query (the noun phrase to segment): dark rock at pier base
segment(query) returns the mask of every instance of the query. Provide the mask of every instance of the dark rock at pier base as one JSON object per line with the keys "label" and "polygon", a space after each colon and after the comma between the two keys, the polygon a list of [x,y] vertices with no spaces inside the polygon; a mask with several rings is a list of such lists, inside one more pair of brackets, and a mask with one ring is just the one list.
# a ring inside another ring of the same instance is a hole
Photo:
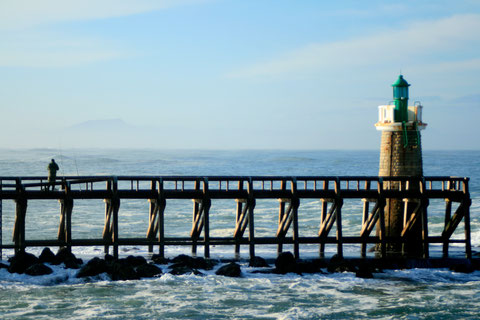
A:
{"label": "dark rock at pier base", "polygon": [[231,277],[240,277],[241,275],[241,270],[240,265],[234,262],[231,262],[231,263],[224,265],[218,269],[215,273],[215,274],[220,275]]}
{"label": "dark rock at pier base", "polygon": [[452,271],[460,273],[471,273],[475,271],[476,269],[473,264],[468,261],[464,263],[461,263],[451,266],[450,269]]}
{"label": "dark rock at pier base", "polygon": [[173,275],[182,275],[186,274],[203,275],[203,273],[202,273],[196,269],[187,266],[177,265],[172,265],[169,273]]}
{"label": "dark rock at pier base", "polygon": [[35,255],[28,253],[24,251],[21,251],[16,253],[13,257],[9,259],[10,265],[8,269],[9,273],[17,273],[22,274],[31,266],[38,263],[40,261],[39,260]]}
{"label": "dark rock at pier base", "polygon": [[109,254],[105,254],[104,259],[107,263],[110,263],[116,261],[116,258],[113,256]]}
{"label": "dark rock at pier base", "polygon": [[345,272],[352,272],[356,273],[357,269],[355,265],[350,261],[346,260],[342,257],[335,254],[330,260],[327,267],[327,271],[331,273],[340,272],[338,273]]}
{"label": "dark rock at pier base", "polygon": [[60,264],[64,264],[66,268],[77,269],[83,264],[83,260],[81,259],[76,258],[76,257],[68,248],[62,247],[64,248],[60,248],[55,256],[55,258],[52,263],[52,264],[56,265]]}
{"label": "dark rock at pier base", "polygon": [[108,273],[111,279],[114,280],[136,280],[140,279],[140,278],[132,265],[131,265],[124,260],[117,260],[107,266],[108,268]]}
{"label": "dark rock at pier base", "polygon": [[153,262],[153,263],[162,265],[170,263],[170,259],[163,257],[158,254],[153,254],[151,258],[151,259]]}
{"label": "dark rock at pier base", "polygon": [[319,260],[313,260],[309,261],[297,261],[297,265],[296,272],[300,274],[309,273],[307,274],[316,273],[324,273],[321,269],[321,264]]}
{"label": "dark rock at pier base", "polygon": [[208,259],[209,260],[199,257],[192,257],[182,254],[172,259],[173,266],[171,268],[181,267],[179,266],[187,267],[192,269],[196,269],[211,270],[216,264],[216,262],[212,260]]}
{"label": "dark rock at pier base", "polygon": [[107,262],[104,260],[97,257],[95,257],[89,261],[81,268],[77,274],[77,278],[95,276],[105,272],[107,272]]}
{"label": "dark rock at pier base", "polygon": [[64,262],[65,269],[79,269],[81,263],[79,264],[77,259],[69,259]]}
{"label": "dark rock at pier base", "polygon": [[369,279],[373,278],[373,273],[374,271],[372,267],[365,263],[359,265],[357,270],[355,274],[357,278]]}
{"label": "dark rock at pier base", "polygon": [[191,274],[200,275],[204,275],[197,269],[211,270],[215,264],[215,262],[211,260],[207,260],[200,257],[196,257],[196,258],[182,254],[170,260],[173,264],[170,267],[171,271],[168,273],[175,275]]}
{"label": "dark rock at pier base", "polygon": [[137,256],[130,256],[124,259],[116,259],[110,255],[105,255],[105,259],[101,259],[96,257],[90,260],[87,264],[83,266],[77,274],[77,277],[86,277],[95,276],[106,272],[112,280],[136,280],[143,278],[153,277],[157,275],[162,274],[162,270],[154,265],[147,263],[145,258]]}
{"label": "dark rock at pier base", "polygon": [[294,256],[291,252],[283,252],[278,255],[278,256],[275,261],[275,273],[284,274],[292,272],[297,272],[297,264],[296,260]]}
{"label": "dark rock at pier base", "polygon": [[56,257],[54,253],[52,252],[50,248],[47,247],[43,249],[39,257],[40,262],[45,263],[50,263],[54,262]]}
{"label": "dark rock at pier base", "polygon": [[272,272],[278,274],[295,273],[300,274],[309,273],[307,274],[316,273],[323,273],[321,269],[322,265],[321,260],[303,260],[297,261],[294,256],[291,252],[283,252],[278,255],[275,261],[275,268]]}
{"label": "dark rock at pier base", "polygon": [[266,260],[263,258],[258,256],[254,256],[256,257],[251,258],[249,262],[249,267],[254,267],[259,268],[270,267]]}
{"label": "dark rock at pier base", "polygon": [[37,276],[46,275],[53,273],[53,270],[49,267],[45,265],[42,263],[37,263],[31,266],[26,269],[25,274],[33,276]]}
{"label": "dark rock at pier base", "polygon": [[152,264],[144,264],[137,267],[136,270],[138,277],[143,278],[149,278],[157,276],[162,274],[162,270],[158,267]]}
{"label": "dark rock at pier base", "polygon": [[144,257],[140,256],[135,256],[129,255],[125,260],[125,262],[133,267],[137,267],[142,265],[147,264],[147,260]]}

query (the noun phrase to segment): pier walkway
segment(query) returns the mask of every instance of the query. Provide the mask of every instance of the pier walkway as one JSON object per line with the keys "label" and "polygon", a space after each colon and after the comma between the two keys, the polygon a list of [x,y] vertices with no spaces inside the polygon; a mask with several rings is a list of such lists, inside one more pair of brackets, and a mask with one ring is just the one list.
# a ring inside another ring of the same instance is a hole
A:
{"label": "pier walkway", "polygon": [[[166,246],[190,245],[195,255],[198,246],[204,246],[204,257],[210,257],[210,246],[232,245],[238,257],[241,246],[248,246],[250,258],[255,256],[255,247],[266,244],[275,244],[281,253],[283,244],[293,244],[295,258],[299,258],[301,244],[318,244],[320,257],[324,256],[326,244],[336,245],[338,255],[343,256],[343,244],[360,244],[360,257],[366,257],[366,244],[377,244],[381,256],[386,257],[388,243],[406,243],[413,225],[421,223],[423,256],[429,258],[429,244],[443,244],[443,257],[448,257],[449,245],[453,243],[465,244],[465,256],[471,259],[470,210],[471,201],[468,186],[469,179],[456,177],[376,177],[306,176],[296,177],[274,176],[204,176],[67,176],[57,177],[55,191],[48,190],[47,177],[0,177],[0,248],[13,248],[17,251],[36,246],[56,246],[70,248],[74,246],[105,246],[106,252],[112,246],[114,255],[118,257],[118,247],[124,245],[147,245],[150,251],[158,245],[158,253],[163,257]],[[25,227],[28,203],[36,200],[58,200],[60,204],[60,221],[57,236],[50,240],[34,240],[26,238]],[[105,203],[105,214],[102,239],[77,239],[72,232],[72,215],[74,211],[74,200],[102,199]],[[118,224],[121,217],[121,202],[125,199],[141,199],[149,202],[149,223],[145,226],[146,238],[124,238],[119,232]],[[164,216],[165,209],[171,199],[193,200],[193,215],[190,235],[186,237],[165,237]],[[236,207],[236,215],[232,219],[233,233],[228,237],[210,237],[210,212],[212,200],[229,198]],[[255,202],[261,199],[278,199],[278,221],[272,221],[277,231],[275,237],[257,237],[255,233]],[[406,212],[401,237],[389,237],[385,231],[385,205],[388,198],[402,199],[411,212]],[[321,199],[321,208],[318,213],[319,230],[316,236],[304,237],[299,226],[299,210],[303,199]],[[344,236],[342,232],[342,217],[351,212],[342,212],[343,202],[348,199],[358,199],[363,205],[360,233],[356,236]],[[1,244],[1,233],[2,201],[15,201],[15,220],[13,230],[13,244]],[[443,233],[435,236],[429,235],[429,220],[427,212],[429,201],[437,198],[445,203]],[[465,234],[464,239],[452,239],[452,235],[462,220]]]}

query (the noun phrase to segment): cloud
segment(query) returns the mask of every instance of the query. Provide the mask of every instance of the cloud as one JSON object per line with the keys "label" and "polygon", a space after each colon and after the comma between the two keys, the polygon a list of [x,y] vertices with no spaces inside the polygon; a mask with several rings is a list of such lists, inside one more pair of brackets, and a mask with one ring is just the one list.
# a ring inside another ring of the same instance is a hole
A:
{"label": "cloud", "polygon": [[424,60],[426,64],[436,62],[438,54],[447,55],[451,59],[459,55],[464,56],[469,54],[473,56],[466,59],[471,61],[449,61],[450,65],[460,65],[477,64],[478,50],[480,46],[480,39],[477,34],[480,29],[480,15],[469,14],[467,15],[457,15],[439,20],[413,23],[407,27],[399,30],[386,30],[378,34],[347,40],[329,43],[313,43],[276,58],[231,72],[228,76],[233,78],[256,77],[280,77],[284,75],[316,73],[323,71],[334,71],[340,69],[371,66],[384,64],[401,66],[405,64],[414,64]]}
{"label": "cloud", "polygon": [[[116,59],[131,55],[130,49],[119,48],[108,40],[97,37],[83,37],[76,35],[68,34],[56,25],[68,21],[75,21],[112,18],[137,14],[165,9],[175,6],[206,2],[207,0],[105,0],[100,1],[92,0],[74,0],[70,1],[60,0],[44,0],[40,1],[30,0],[9,0],[0,2],[0,61],[0,67],[64,67],[75,66]],[[37,28],[40,26],[47,26],[47,28]],[[51,24],[56,28],[48,28]]]}
{"label": "cloud", "polygon": [[34,32],[30,33],[23,33],[10,36],[5,36],[0,44],[0,67],[60,67],[73,66],[114,59],[124,56],[127,53],[122,53],[117,49],[108,47],[105,42],[94,38],[73,38],[66,35],[54,34],[46,32]]}
{"label": "cloud", "polygon": [[38,25],[69,21],[74,21],[96,19],[101,19],[125,16],[159,10],[182,5],[205,2],[205,0],[110,0],[96,1],[98,0],[44,0],[40,1],[34,0],[7,0],[0,2],[0,30],[24,29]]}
{"label": "cloud", "polygon": [[175,6],[204,2],[207,0],[138,0],[134,1],[126,0],[104,0],[100,1],[90,0],[75,1],[53,0],[36,1],[32,0],[0,1],[0,36],[2,40],[0,44],[0,67],[31,67],[40,68],[77,66],[120,58],[132,54],[124,49],[117,48],[107,40],[93,37],[80,37],[76,35],[66,34],[56,26],[52,28],[35,28],[40,25],[48,25],[71,21],[98,19],[125,16],[164,9]]}

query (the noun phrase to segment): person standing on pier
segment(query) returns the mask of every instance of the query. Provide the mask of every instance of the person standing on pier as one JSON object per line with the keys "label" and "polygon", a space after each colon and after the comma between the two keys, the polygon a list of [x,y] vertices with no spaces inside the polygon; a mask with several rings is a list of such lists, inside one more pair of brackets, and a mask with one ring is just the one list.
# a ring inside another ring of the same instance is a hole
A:
{"label": "person standing on pier", "polygon": [[52,191],[56,190],[55,189],[56,174],[59,169],[59,167],[55,161],[56,160],[52,159],[47,168],[48,170],[48,180],[49,186],[47,186],[47,190],[49,190],[50,186],[52,187]]}

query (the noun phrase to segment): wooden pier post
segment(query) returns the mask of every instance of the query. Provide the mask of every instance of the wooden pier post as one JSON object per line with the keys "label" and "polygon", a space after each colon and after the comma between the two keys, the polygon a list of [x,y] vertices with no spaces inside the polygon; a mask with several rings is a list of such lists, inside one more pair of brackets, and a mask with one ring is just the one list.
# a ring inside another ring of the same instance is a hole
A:
{"label": "wooden pier post", "polygon": [[[462,182],[461,190],[464,195],[459,199],[446,199],[446,205],[445,222],[444,231],[442,232],[443,246],[443,256],[448,258],[448,246],[452,235],[463,218],[464,223],[465,239],[465,254],[468,259],[472,258],[471,244],[470,215],[471,198],[470,197],[468,185],[468,178],[465,178]],[[454,182],[453,186],[450,181],[448,184],[448,190],[457,190],[460,188]],[[452,217],[451,215],[452,202],[460,202]]]}
{"label": "wooden pier post", "polygon": [[339,257],[343,257],[343,244],[342,223],[342,219],[341,211],[343,204],[343,199],[340,194],[341,186],[340,182],[338,178],[336,178],[335,183],[335,188],[336,198],[335,200],[337,204],[336,217],[337,229],[336,233],[337,247],[337,254]]}
{"label": "wooden pier post", "polygon": [[13,235],[14,249],[15,253],[25,250],[25,221],[28,202],[25,195],[25,191],[20,179],[16,179],[17,198],[15,199],[16,205],[15,220],[14,224]]}
{"label": "wooden pier post", "polygon": [[[327,218],[328,208],[328,200],[324,198],[323,198],[321,199],[320,199],[322,203],[320,219],[320,225],[321,225],[319,233],[319,237],[321,238],[322,231],[323,227],[322,226],[324,222]],[[324,258],[325,256],[325,243],[326,242],[322,241],[319,246],[319,254],[320,258]],[[323,190],[328,190],[329,186],[329,181],[324,179],[323,184]]]}
{"label": "wooden pier post", "polygon": [[[236,226],[234,231],[235,245],[235,259],[240,259],[240,240],[243,236],[246,226],[247,220],[246,209],[244,210],[244,204],[246,204],[245,209],[249,207],[248,206],[246,199],[235,199],[236,203],[237,203],[236,208]],[[238,185],[238,191],[242,191],[244,186],[243,184],[243,180],[239,180]]]}
{"label": "wooden pier post", "polygon": [[[164,213],[166,206],[166,200],[164,196],[163,188],[163,179],[159,179],[158,181],[152,181],[152,189],[157,191],[157,197],[153,199],[149,199],[150,205],[149,225],[147,232],[147,239],[153,240],[157,237],[159,245],[159,254],[163,259],[164,255],[164,249],[165,245],[164,234]],[[153,252],[153,245],[149,245],[149,252]],[[158,183],[158,187],[156,190],[156,183]]]}
{"label": "wooden pier post", "polygon": [[210,258],[210,238],[209,217],[209,213],[211,205],[211,200],[208,194],[209,190],[209,183],[207,178],[204,179],[203,198],[203,204],[204,210],[203,214],[204,234],[204,257],[206,258]]}
{"label": "wooden pier post", "polygon": [[[283,250],[283,239],[289,228],[285,228],[285,224],[287,219],[285,212],[286,203],[290,201],[287,199],[280,198],[282,199],[278,199],[279,203],[278,227],[277,231],[276,236],[279,240],[279,242],[277,246],[277,255],[279,255]],[[281,191],[286,190],[286,181],[282,179],[280,189],[283,190]]]}
{"label": "wooden pier post", "polygon": [[[197,242],[200,236],[203,229],[204,235],[204,256],[209,259],[210,253],[209,249],[210,244],[209,227],[209,212],[211,205],[211,200],[208,194],[208,180],[206,177],[203,181],[203,194],[201,199],[193,199],[193,204],[192,229],[190,235],[192,242],[192,255],[196,256],[197,250]],[[200,190],[200,180],[195,180],[195,190]]]}
{"label": "wooden pier post", "polygon": [[25,222],[27,207],[28,202],[26,198],[22,197],[16,200],[16,210],[14,227],[13,234],[13,240],[15,248],[16,253],[25,250]]}
{"label": "wooden pier post", "polygon": [[[149,203],[149,223],[146,235],[147,239],[151,240],[155,239],[156,234],[155,229],[155,224],[157,213],[156,203],[156,199],[148,199]],[[151,183],[151,188],[152,190],[156,190],[156,182],[154,179]],[[148,248],[148,252],[153,252],[153,245],[149,243]]]}
{"label": "wooden pier post", "polygon": [[[283,241],[287,234],[291,224],[293,223],[293,236],[292,238],[294,246],[294,255],[296,259],[299,259],[299,252],[298,229],[298,210],[300,203],[296,193],[297,189],[296,185],[297,183],[295,179],[292,179],[291,184],[291,190],[292,194],[291,198],[283,199],[279,199],[279,210],[278,227],[277,231],[276,236],[279,241],[277,247],[277,254],[281,253],[283,249]],[[286,180],[281,180],[281,190],[286,190]],[[285,210],[287,203],[288,205],[287,209]]]}
{"label": "wooden pier post", "polygon": [[[252,215],[255,207],[255,200],[248,190],[250,190],[248,186],[247,187],[248,195],[246,199],[235,199],[237,204],[236,219],[236,224],[233,237],[235,241],[235,258],[238,259],[240,258],[240,243],[247,228],[250,224],[250,215]],[[239,191],[243,191],[244,185],[243,180],[239,180]],[[250,186],[250,181],[246,183]],[[249,233],[249,240],[251,237]]]}
{"label": "wooden pier post", "polygon": [[109,250],[109,244],[113,244],[113,256],[118,259],[118,213],[120,206],[120,200],[118,196],[118,180],[115,176],[112,179],[107,181],[107,188],[110,192],[110,198],[104,199],[105,205],[105,224],[103,232],[103,238],[106,243],[105,246],[105,253],[108,254]]}
{"label": "wooden pier post", "polygon": [[248,206],[248,216],[249,238],[249,256],[251,260],[255,258],[255,245],[254,224],[254,209],[256,201],[255,200],[253,192],[253,182],[251,178],[250,178],[248,182],[247,188],[248,196],[248,200],[251,205]]}
{"label": "wooden pier post", "polygon": [[0,180],[0,260],[2,260],[3,254],[3,206],[2,199],[3,201],[2,190],[3,182],[4,181]]}
{"label": "wooden pier post", "polygon": [[59,200],[61,208],[60,209],[60,220],[58,234],[58,240],[62,242],[65,247],[71,252],[71,243],[72,239],[71,230],[71,220],[74,202],[70,194],[70,188],[71,190],[70,182],[64,180],[63,186],[65,193],[65,198]]}
{"label": "wooden pier post", "polygon": [[[447,226],[451,219],[452,203],[452,201],[448,198],[445,199],[446,204],[445,213],[444,226]],[[443,257],[446,258],[448,257],[449,245],[449,238],[443,235]],[[448,186],[448,189],[450,189],[450,186]]]}
{"label": "wooden pier post", "polygon": [[71,242],[72,238],[71,233],[71,217],[73,209],[74,204],[73,199],[61,199],[59,201],[61,205],[60,221],[58,233],[58,240],[64,244],[61,246],[66,246],[68,250],[71,250]]}

